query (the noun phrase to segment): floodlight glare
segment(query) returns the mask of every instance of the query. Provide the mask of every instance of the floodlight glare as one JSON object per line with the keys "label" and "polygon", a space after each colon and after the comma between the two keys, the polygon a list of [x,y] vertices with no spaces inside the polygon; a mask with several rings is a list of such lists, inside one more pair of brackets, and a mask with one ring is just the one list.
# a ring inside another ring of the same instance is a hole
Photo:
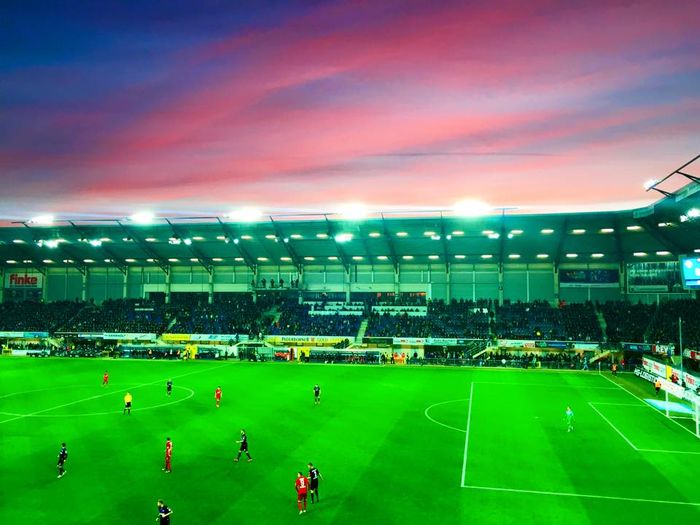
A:
{"label": "floodlight glare", "polygon": [[59,243],[59,240],[55,239],[51,239],[53,240],[47,240],[43,242],[44,246],[48,247],[53,249],[58,247]]}
{"label": "floodlight glare", "polygon": [[645,190],[649,190],[659,182],[657,179],[650,179],[645,182],[643,186]]}
{"label": "floodlight glare", "polygon": [[224,217],[229,220],[235,222],[254,222],[259,220],[262,216],[261,210],[255,208],[249,207],[245,207],[240,209],[232,211],[225,215]]}
{"label": "floodlight glare", "polygon": [[190,245],[192,244],[192,239],[188,238],[185,238],[183,241],[184,244],[189,246]]}
{"label": "floodlight glare", "polygon": [[50,225],[54,223],[54,216],[52,215],[39,215],[29,220],[28,222],[33,224],[42,225]]}
{"label": "floodlight glare", "polygon": [[147,225],[153,223],[155,216],[152,212],[146,211],[143,211],[132,214],[129,218],[131,221],[137,224],[143,225]]}
{"label": "floodlight glare", "polygon": [[687,214],[686,214],[688,218],[692,218],[692,219],[700,217],[700,210],[696,208],[691,208],[693,209],[688,210]]}
{"label": "floodlight glare", "polygon": [[98,239],[93,239],[89,241],[89,244],[94,247],[99,247],[102,245],[102,241]]}
{"label": "floodlight glare", "polygon": [[456,203],[453,207],[453,211],[460,216],[471,217],[476,217],[488,214],[492,209],[492,207],[482,201],[474,200],[465,200]]}
{"label": "floodlight glare", "polygon": [[335,236],[335,241],[339,243],[343,243],[351,241],[353,239],[353,235],[349,233],[340,233]]}
{"label": "floodlight glare", "polygon": [[349,203],[343,205],[339,207],[338,212],[343,219],[353,221],[361,220],[367,218],[369,212],[366,206],[362,204],[358,203]]}

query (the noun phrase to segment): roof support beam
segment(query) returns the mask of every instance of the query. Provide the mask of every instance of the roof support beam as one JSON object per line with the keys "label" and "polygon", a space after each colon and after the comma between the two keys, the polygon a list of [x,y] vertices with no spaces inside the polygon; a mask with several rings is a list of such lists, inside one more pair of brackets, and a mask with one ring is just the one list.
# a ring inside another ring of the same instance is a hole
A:
{"label": "roof support beam", "polygon": [[622,243],[622,238],[620,232],[621,225],[619,219],[617,215],[615,215],[613,221],[613,225],[616,250],[617,258],[620,264],[623,264],[625,261],[624,249]]}
{"label": "roof support beam", "polygon": [[399,265],[399,261],[393,240],[393,239],[388,229],[385,218],[384,213],[381,213],[382,224],[383,234],[387,244],[390,254],[390,256],[395,272],[398,272]]}
{"label": "roof support beam", "polygon": [[225,236],[229,243],[233,241],[240,255],[244,260],[246,264],[253,273],[257,273],[257,264],[237,238],[235,236],[231,230],[231,228],[218,217],[216,219],[221,228],[221,229]]}
{"label": "roof support beam", "polygon": [[346,273],[350,273],[350,263],[346,253],[340,246],[340,245],[335,239],[336,233],[333,223],[329,220],[327,215],[324,215],[327,227],[327,233],[329,237],[331,242],[333,243],[340,258]]}
{"label": "roof support beam", "polygon": [[[190,240],[190,244],[186,244],[190,252],[197,258],[197,262],[211,275],[213,270],[213,264],[211,260],[205,256],[201,251],[191,244],[191,238]],[[184,242],[183,235],[181,228],[175,226],[170,220],[166,218],[166,222],[170,225],[174,237],[178,239],[182,242]]]}
{"label": "roof support beam", "polygon": [[292,245],[290,238],[286,236],[282,230],[281,226],[270,216],[270,220],[273,226],[277,239],[282,242],[289,257],[290,257],[298,272],[302,273],[302,264],[300,259],[298,255]]}
{"label": "roof support beam", "polygon": [[[127,265],[125,261],[119,257],[118,257],[108,248],[101,243],[101,247],[104,252],[113,262],[122,274],[126,275],[127,271]],[[81,238],[86,238],[84,232],[72,221],[68,221],[71,226],[77,231]]]}
{"label": "roof support beam", "polygon": [[445,268],[446,273],[449,273],[450,269],[449,253],[447,233],[445,227],[444,216],[442,212],[440,214],[440,236],[442,245]]}
{"label": "roof support beam", "polygon": [[166,261],[133,230],[133,228],[129,228],[119,220],[116,220],[117,224],[122,228],[126,235],[139,245],[143,252],[150,256],[158,266],[166,275],[170,273],[170,268]]}
{"label": "roof support beam", "polygon": [[561,231],[558,237],[557,244],[554,261],[555,265],[555,269],[559,270],[558,269],[561,263],[565,241],[569,224],[568,218],[566,216],[562,223],[561,227]]}
{"label": "roof support beam", "polygon": [[639,218],[634,220],[647,231],[653,238],[674,255],[677,256],[684,252],[674,241],[669,238],[660,230],[657,227],[649,218]]}
{"label": "roof support beam", "polygon": [[[72,266],[78,270],[82,275],[86,275],[87,271],[87,266],[77,257],[69,250],[63,246],[59,242],[56,248],[57,252],[67,257],[66,261]],[[32,237],[34,244],[39,240],[35,234],[34,230],[26,222],[22,224],[32,232]]]}

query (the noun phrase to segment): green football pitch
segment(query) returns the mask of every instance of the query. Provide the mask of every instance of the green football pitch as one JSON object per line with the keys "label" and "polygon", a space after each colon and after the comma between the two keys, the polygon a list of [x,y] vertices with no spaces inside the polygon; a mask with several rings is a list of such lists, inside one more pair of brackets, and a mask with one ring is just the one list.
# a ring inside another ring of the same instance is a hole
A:
{"label": "green football pitch", "polygon": [[[609,373],[365,366],[280,363],[203,362],[1,358],[0,371],[0,524],[136,524],[156,522],[156,500],[162,497],[173,510],[172,525],[314,523],[318,524],[493,523],[582,524],[667,522],[697,523],[700,516],[700,442],[689,430],[689,422],[667,419],[643,400],[654,396],[651,385],[629,374],[612,378]],[[299,517],[294,487],[296,471],[307,471],[309,461],[321,470],[320,501]],[[240,428],[247,429],[253,462],[234,462]],[[56,459],[62,440],[68,444],[67,475],[57,480]],[[166,436],[173,440],[173,473],[162,472]],[[568,404],[575,411],[575,429],[568,433],[563,415]],[[125,391],[134,394],[132,415],[121,413]],[[318,382],[322,389],[322,404],[314,406],[312,388]],[[219,384],[223,390],[222,408],[215,408],[214,391]],[[104,369],[110,370],[110,386],[100,386]],[[166,379],[173,378],[174,392],[166,397]]]}

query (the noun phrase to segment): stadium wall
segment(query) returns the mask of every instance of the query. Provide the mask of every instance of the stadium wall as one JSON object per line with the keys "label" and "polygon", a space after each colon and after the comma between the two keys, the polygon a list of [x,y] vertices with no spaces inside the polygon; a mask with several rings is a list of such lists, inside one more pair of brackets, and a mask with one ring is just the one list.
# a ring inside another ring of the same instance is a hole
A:
{"label": "stadium wall", "polygon": [[[618,300],[626,298],[632,301],[651,303],[667,298],[676,298],[687,294],[665,294],[653,293],[625,294],[622,276],[619,285],[560,287],[553,264],[505,264],[500,272],[498,264],[452,264],[448,273],[444,264],[401,264],[397,273],[391,265],[351,265],[349,273],[340,265],[305,265],[303,274],[298,275],[295,266],[270,266],[258,268],[257,276],[248,266],[215,266],[211,275],[201,266],[173,266],[168,274],[153,266],[130,266],[125,274],[115,267],[90,267],[84,275],[74,268],[48,268],[42,282],[40,297],[47,301],[83,299],[100,303],[106,299],[127,298],[147,298],[150,293],[157,292],[165,293],[167,298],[170,292],[195,292],[212,294],[218,292],[248,292],[253,290],[252,282],[284,280],[287,286],[299,276],[301,290],[345,293],[349,299],[351,292],[424,292],[429,299],[452,300],[477,300],[481,299],[521,301],[545,300],[550,301],[564,300],[570,302]],[[12,268],[13,272],[37,272],[31,268]],[[575,269],[587,268],[591,265],[566,265]],[[616,264],[608,268],[619,268]]]}

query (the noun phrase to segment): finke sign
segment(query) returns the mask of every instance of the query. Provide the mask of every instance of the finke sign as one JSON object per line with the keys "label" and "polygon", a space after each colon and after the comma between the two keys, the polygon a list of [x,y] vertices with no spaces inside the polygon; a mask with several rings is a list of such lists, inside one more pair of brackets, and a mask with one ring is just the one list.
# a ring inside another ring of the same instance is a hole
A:
{"label": "finke sign", "polygon": [[38,289],[43,287],[43,275],[39,273],[9,273],[5,275],[5,288],[21,288]]}

